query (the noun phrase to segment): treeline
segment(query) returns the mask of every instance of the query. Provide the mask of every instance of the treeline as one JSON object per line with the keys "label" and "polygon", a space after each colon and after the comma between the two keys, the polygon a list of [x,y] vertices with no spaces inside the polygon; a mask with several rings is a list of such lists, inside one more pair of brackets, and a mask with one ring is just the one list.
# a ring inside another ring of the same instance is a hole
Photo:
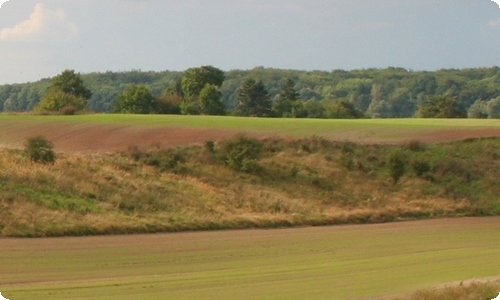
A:
{"label": "treeline", "polygon": [[[136,71],[81,74],[81,79],[92,94],[87,100],[87,110],[98,112],[135,112],[120,107],[126,99],[126,94],[150,93],[149,104],[141,113],[216,114],[292,117],[327,118],[390,117],[451,117],[500,118],[500,68],[452,69],[433,71],[412,71],[401,68],[321,71],[303,71],[260,68],[249,70],[235,70],[224,72],[210,66],[189,69],[184,72],[165,71],[161,72],[146,72]],[[0,86],[0,110],[4,112],[21,112],[35,109],[49,89],[52,79],[44,79],[39,82]]]}

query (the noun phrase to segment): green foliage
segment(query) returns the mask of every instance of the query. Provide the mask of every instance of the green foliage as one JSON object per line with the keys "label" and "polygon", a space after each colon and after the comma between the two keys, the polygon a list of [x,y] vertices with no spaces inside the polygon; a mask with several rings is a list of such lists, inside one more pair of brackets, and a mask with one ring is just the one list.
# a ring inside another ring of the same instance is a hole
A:
{"label": "green foliage", "polygon": [[274,103],[272,108],[274,115],[284,117],[298,117],[299,115],[298,111],[299,111],[298,107],[297,107],[300,102],[299,98],[300,94],[295,91],[295,82],[291,78],[287,78],[284,82],[281,87],[281,92],[278,97]]}
{"label": "green foliage", "polygon": [[207,83],[200,92],[199,97],[200,106],[200,110],[201,114],[210,115],[225,115],[225,109],[224,105],[221,101],[221,93],[218,87],[214,85]]}
{"label": "green foliage", "polygon": [[486,118],[488,117],[487,108],[487,102],[480,100],[478,100],[472,104],[468,110],[467,115],[468,113],[468,118]]}
{"label": "green foliage", "polygon": [[154,105],[154,113],[159,114],[181,114],[181,105],[183,100],[182,97],[176,94],[174,94],[166,93],[156,99]]}
{"label": "green foliage", "polygon": [[41,112],[60,112],[64,114],[69,114],[65,112],[67,112],[70,108],[75,111],[83,110],[86,106],[86,102],[84,98],[59,90],[55,89],[50,89],[44,96],[40,102],[35,109],[36,111]]}
{"label": "green foliage", "polygon": [[500,118],[500,97],[497,97],[497,98],[490,100],[487,105],[487,113],[489,118]]}
{"label": "green foliage", "polygon": [[135,161],[150,166],[154,167],[160,171],[165,172],[177,172],[180,164],[186,162],[186,158],[188,149],[177,148],[173,148],[163,149],[158,146],[150,149],[146,151],[142,151],[136,146],[129,146],[126,152],[127,155]]}
{"label": "green foliage", "polygon": [[426,177],[431,171],[432,173],[432,167],[428,160],[423,158],[417,158],[413,160],[412,159],[411,166],[415,174],[419,177]]}
{"label": "green foliage", "polygon": [[56,155],[53,149],[53,143],[49,140],[41,136],[34,136],[26,140],[25,145],[24,151],[25,155],[29,157],[31,161],[38,163],[47,164],[53,164],[56,159]]}
{"label": "green foliage", "polygon": [[466,118],[466,112],[458,104],[457,99],[443,96],[434,97],[428,98],[420,104],[418,113],[419,117],[426,118]]}
{"label": "green foliage", "polygon": [[353,104],[344,100],[340,100],[336,101],[329,101],[324,104],[325,110],[325,115],[327,118],[344,119],[350,119],[359,118],[363,117],[363,113],[355,108]]}
{"label": "green foliage", "polygon": [[[202,75],[190,77],[202,79],[188,83],[188,75],[193,72],[186,70],[186,76],[179,72],[170,71],[156,72],[143,72],[139,71],[94,73],[80,75],[93,94],[87,101],[89,110],[108,112],[113,111],[117,98],[122,94],[127,86],[133,84],[144,84],[155,98],[167,92],[186,100],[185,111],[191,114],[200,113],[198,99],[199,93],[206,83],[220,87],[222,95],[221,101],[229,112],[238,106],[238,97],[243,81],[250,77],[262,82],[268,91],[269,98],[275,100],[274,112],[279,116],[326,118],[325,108],[321,101],[331,99],[338,101],[345,101],[354,105],[355,109],[373,117],[409,117],[418,115],[418,106],[429,98],[441,96],[456,100],[457,105],[464,114],[477,101],[489,102],[499,96],[498,82],[500,71],[499,67],[455,70],[440,70],[432,72],[406,70],[401,68],[369,69],[346,71],[341,70],[325,71],[307,71],[268,69],[259,67],[251,70],[234,70],[226,72],[213,72],[215,80],[207,82]],[[0,86],[0,109],[4,111],[25,111],[33,109],[39,102],[50,84],[50,80],[45,79],[38,82]],[[288,80],[284,78],[294,78],[293,92],[300,94],[300,99],[294,102],[292,107],[285,101],[282,107],[279,100],[283,92],[283,85]],[[489,115],[490,118],[500,114],[493,109]],[[185,79],[184,88],[189,92],[185,96],[181,79]],[[205,69],[210,74],[210,66],[192,69]]]}
{"label": "green foliage", "polygon": [[203,66],[198,68],[191,68],[186,70],[183,75],[181,81],[181,85],[183,93],[185,98],[195,98],[199,96],[201,91],[205,86],[207,84],[213,85],[217,87],[221,87],[222,83],[224,82],[225,76],[223,71],[212,66]]}
{"label": "green foliage", "polygon": [[92,95],[91,91],[85,87],[82,79],[80,75],[73,70],[65,70],[59,75],[53,78],[49,86],[49,90],[58,90],[68,94],[74,95],[74,96],[85,99],[85,100],[89,99]]}
{"label": "green foliage", "polygon": [[250,172],[254,171],[258,168],[257,161],[261,156],[263,151],[263,144],[261,141],[241,135],[235,137],[235,138],[223,141],[219,147],[219,155],[223,162],[231,168],[238,171],[246,172]]}
{"label": "green foliage", "polygon": [[251,78],[247,78],[243,83],[240,89],[238,96],[238,105],[235,110],[235,114],[242,116],[264,117],[268,117],[272,115],[272,103],[269,94],[264,85],[262,81],[256,81]]}
{"label": "green foliage", "polygon": [[403,152],[401,150],[397,149],[389,153],[387,160],[387,166],[390,176],[393,181],[394,184],[397,184],[402,176],[405,174],[406,170],[407,159]]}
{"label": "green foliage", "polygon": [[155,99],[151,94],[148,89],[145,85],[130,85],[126,90],[119,98],[115,106],[115,112],[118,113],[144,114],[148,114],[154,111]]}

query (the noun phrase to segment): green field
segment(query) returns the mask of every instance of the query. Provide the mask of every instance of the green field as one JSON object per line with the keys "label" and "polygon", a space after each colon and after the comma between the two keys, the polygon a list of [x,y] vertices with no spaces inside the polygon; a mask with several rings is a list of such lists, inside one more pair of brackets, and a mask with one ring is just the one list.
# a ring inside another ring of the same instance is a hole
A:
{"label": "green field", "polygon": [[288,119],[206,116],[149,115],[135,115],[96,114],[92,115],[64,116],[8,115],[0,115],[0,128],[4,132],[0,137],[0,142],[4,143],[15,142],[19,136],[16,132],[44,133],[50,135],[56,131],[72,133],[81,131],[91,127],[113,128],[146,129],[158,128],[167,129],[221,130],[235,132],[253,133],[263,135],[299,137],[308,137],[315,135],[330,139],[348,139],[354,141],[381,142],[388,142],[406,140],[410,138],[426,138],[429,134],[438,131],[446,131],[469,130],[474,137],[474,131],[483,130],[489,130],[489,135],[500,136],[500,120],[492,119],[488,120],[480,119],[358,119],[354,120],[324,119]]}
{"label": "green field", "polygon": [[273,299],[387,299],[423,288],[468,279],[495,276],[500,273],[500,219],[496,217],[451,219],[385,224],[289,229],[122,236],[43,239],[0,239],[0,290],[6,298],[18,300],[27,299]]}

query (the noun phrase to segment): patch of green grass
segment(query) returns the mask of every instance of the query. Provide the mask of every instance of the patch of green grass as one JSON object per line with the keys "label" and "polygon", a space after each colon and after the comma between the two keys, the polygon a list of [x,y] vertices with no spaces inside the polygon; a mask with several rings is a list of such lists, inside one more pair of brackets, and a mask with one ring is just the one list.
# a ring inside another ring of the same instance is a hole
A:
{"label": "patch of green grass", "polygon": [[[175,128],[213,129],[249,133],[254,133],[298,137],[305,137],[316,135],[328,138],[362,140],[372,140],[380,139],[385,141],[404,140],[416,134],[422,134],[431,130],[452,129],[500,128],[499,120],[477,119],[357,119],[353,120],[331,119],[297,119],[275,118],[257,118],[222,116],[190,116],[168,115],[135,115],[103,114],[68,116],[5,115],[0,114],[0,128],[4,126],[11,129],[20,126],[33,126],[34,128],[49,124],[59,124],[58,128],[64,128],[65,126],[83,128],[96,125],[109,126],[123,126],[137,128],[152,127]],[[9,142],[0,140],[0,142]]]}
{"label": "patch of green grass", "polygon": [[222,299],[365,299],[409,293],[419,289],[467,279],[487,277],[498,275],[497,259],[500,247],[500,233],[498,229],[498,218],[478,218],[474,219],[454,219],[394,224],[292,229],[283,230],[215,232],[138,236],[121,236],[32,240],[0,239],[3,260],[0,270],[2,295],[12,299]]}

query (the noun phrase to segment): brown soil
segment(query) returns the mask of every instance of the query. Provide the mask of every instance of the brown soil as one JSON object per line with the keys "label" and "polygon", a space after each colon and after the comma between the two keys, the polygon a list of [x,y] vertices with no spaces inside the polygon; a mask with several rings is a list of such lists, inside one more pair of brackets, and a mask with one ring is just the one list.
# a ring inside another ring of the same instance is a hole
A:
{"label": "brown soil", "polygon": [[248,239],[248,238],[281,236],[286,235],[315,234],[323,232],[347,232],[351,231],[356,232],[362,231],[371,232],[376,232],[382,230],[394,230],[413,229],[417,228],[422,229],[430,229],[444,227],[448,227],[465,228],[470,225],[484,225],[499,224],[500,217],[464,217],[460,218],[438,219],[372,224],[362,225],[343,225],[316,227],[290,228],[282,229],[268,229],[264,230],[256,229],[202,232],[172,233],[146,234],[79,237],[65,237],[34,239],[16,238],[0,238],[0,249],[14,249],[21,248],[26,250],[30,248],[39,249],[52,249],[56,248],[69,249],[93,249],[105,247],[125,247],[131,245],[139,245],[143,247],[153,246],[165,240],[170,242],[195,241],[200,241],[218,239]]}
{"label": "brown soil", "polygon": [[[10,131],[8,127],[0,136],[0,145],[11,148],[20,148],[28,137],[35,135],[42,135],[52,141],[57,151],[79,153],[112,152],[125,150],[130,146],[135,145],[142,149],[148,148],[154,145],[159,145],[163,147],[171,147],[202,143],[209,140],[217,141],[231,137],[238,133],[238,130],[224,130],[209,128],[205,129],[179,128],[142,127],[110,125],[71,125],[61,128],[60,124],[51,123],[40,126],[16,126]],[[356,142],[373,143],[395,143],[416,140],[427,143],[446,142],[470,138],[491,137],[500,137],[500,128],[483,128],[479,129],[444,129],[424,131],[411,131],[401,137],[380,137],[375,133],[371,134],[362,130],[339,133],[332,137],[326,137],[340,140],[348,140]],[[251,133],[255,137],[269,137],[269,133]]]}

